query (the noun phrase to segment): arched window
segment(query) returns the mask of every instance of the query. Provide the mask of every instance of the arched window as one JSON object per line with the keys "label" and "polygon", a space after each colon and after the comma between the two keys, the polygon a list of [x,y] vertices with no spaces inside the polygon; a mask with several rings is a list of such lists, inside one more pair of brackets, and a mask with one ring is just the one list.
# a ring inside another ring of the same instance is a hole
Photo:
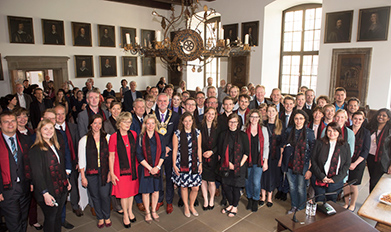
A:
{"label": "arched window", "polygon": [[300,86],[306,86],[313,89],[316,89],[317,78],[318,74],[318,56],[320,40],[321,27],[322,9],[320,4],[306,4],[293,7],[288,9],[283,12],[281,44],[280,78],[279,83],[283,94],[296,94]]}

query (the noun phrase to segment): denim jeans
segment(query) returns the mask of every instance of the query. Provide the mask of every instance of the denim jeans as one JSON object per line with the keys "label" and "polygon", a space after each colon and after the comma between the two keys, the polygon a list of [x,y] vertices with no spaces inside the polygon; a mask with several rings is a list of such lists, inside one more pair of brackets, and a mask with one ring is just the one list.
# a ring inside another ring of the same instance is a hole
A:
{"label": "denim jeans", "polygon": [[258,167],[257,165],[253,165],[252,167],[248,167],[248,177],[246,180],[246,186],[245,184],[247,197],[248,199],[252,199],[258,201],[260,197],[261,185],[261,180],[262,174],[263,172],[262,167]]}
{"label": "denim jeans", "polygon": [[[289,168],[287,173],[287,177],[289,184],[290,193],[291,199],[291,204],[292,208],[295,207],[299,210],[303,210],[305,206],[304,202],[306,201],[307,195],[306,189],[307,185],[307,181],[305,179],[304,174],[303,175],[297,174],[293,174],[292,169]],[[305,165],[303,172],[304,173],[308,170],[308,165]]]}
{"label": "denim jeans", "polygon": [[[325,187],[315,185],[316,176],[312,176],[311,181],[315,191],[315,195],[316,195],[335,192],[337,189],[342,187],[343,185],[343,181],[338,182],[336,183],[332,183],[328,184],[328,187],[323,186]],[[336,202],[338,194],[343,190],[341,189],[335,194],[326,196],[326,202],[327,201],[331,201]],[[317,202],[325,200],[325,196],[318,196],[320,197],[316,197],[315,201]]]}

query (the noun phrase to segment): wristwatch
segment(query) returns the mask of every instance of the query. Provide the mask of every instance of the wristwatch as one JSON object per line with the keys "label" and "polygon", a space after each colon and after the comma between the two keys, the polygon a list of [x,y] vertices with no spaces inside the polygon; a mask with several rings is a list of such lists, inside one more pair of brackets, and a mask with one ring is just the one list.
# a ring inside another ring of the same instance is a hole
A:
{"label": "wristwatch", "polygon": [[156,166],[156,169],[157,167],[160,171],[161,169],[161,167],[160,166]]}

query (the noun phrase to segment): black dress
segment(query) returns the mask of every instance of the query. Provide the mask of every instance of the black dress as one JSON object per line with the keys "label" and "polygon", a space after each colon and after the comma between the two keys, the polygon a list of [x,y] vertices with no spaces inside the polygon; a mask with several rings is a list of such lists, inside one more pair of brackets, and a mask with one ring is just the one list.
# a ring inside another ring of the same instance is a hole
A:
{"label": "black dress", "polygon": [[212,181],[212,182],[216,181],[216,177],[217,155],[217,144],[218,136],[219,132],[218,132],[217,128],[210,128],[208,129],[206,124],[202,125],[201,124],[202,146],[202,153],[206,152],[207,151],[212,151],[213,153],[209,159],[206,159],[204,156],[202,159],[202,180],[208,181]]}
{"label": "black dress", "polygon": [[278,187],[280,181],[281,175],[281,168],[277,166],[281,155],[280,151],[283,140],[282,135],[284,134],[282,130],[281,135],[277,135],[274,133],[275,125],[276,124],[271,124],[267,123],[266,126],[268,130],[269,138],[269,151],[268,168],[267,170],[263,172],[261,180],[261,189],[263,189],[267,191],[267,192],[271,192],[275,190],[274,189]]}

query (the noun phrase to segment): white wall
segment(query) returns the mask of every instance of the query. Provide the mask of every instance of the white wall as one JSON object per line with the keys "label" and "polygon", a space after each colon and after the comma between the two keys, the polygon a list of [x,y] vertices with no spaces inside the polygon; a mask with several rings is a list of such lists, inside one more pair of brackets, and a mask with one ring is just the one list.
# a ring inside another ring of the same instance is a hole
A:
{"label": "white wall", "polygon": [[[122,74],[122,56],[126,55],[119,46],[121,42],[120,27],[132,27],[137,29],[137,36],[140,38],[141,29],[145,29],[156,30],[160,29],[160,22],[155,19],[151,13],[153,9],[151,8],[135,6],[127,4],[117,3],[101,0],[38,0],[30,1],[20,0],[0,0],[0,51],[2,58],[5,80],[0,82],[0,96],[10,92],[9,77],[9,72],[5,56],[69,56],[68,69],[69,77],[75,85],[80,87],[84,86],[86,78],[75,78],[74,55],[93,55],[94,62],[95,86],[100,88],[103,91],[107,82],[112,82],[115,91],[119,91]],[[9,44],[7,16],[21,16],[33,18],[35,44]],[[48,19],[63,20],[65,29],[65,46],[43,45],[41,19]],[[71,22],[84,22],[91,23],[92,31],[92,47],[76,47],[72,46],[72,39]],[[161,64],[158,58],[157,63],[156,76],[142,76],[141,59],[138,58],[138,77],[125,77],[128,81],[135,80],[138,84],[138,89],[144,89],[148,85],[155,85],[161,76],[167,76],[167,71]],[[116,41],[116,48],[98,47],[98,33],[97,24],[115,25]],[[109,55],[117,57],[117,77],[105,78],[99,77],[99,55]],[[158,10],[160,14],[167,15],[168,11]]]}

